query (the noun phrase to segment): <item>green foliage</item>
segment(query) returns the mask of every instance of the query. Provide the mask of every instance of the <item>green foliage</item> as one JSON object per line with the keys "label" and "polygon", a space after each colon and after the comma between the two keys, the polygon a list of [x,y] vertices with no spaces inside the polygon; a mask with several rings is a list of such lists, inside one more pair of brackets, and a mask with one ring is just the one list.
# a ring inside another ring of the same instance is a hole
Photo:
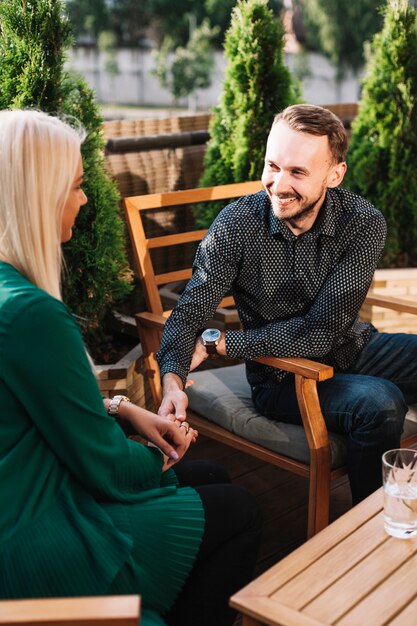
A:
{"label": "green foliage", "polygon": [[104,65],[105,72],[111,77],[115,77],[119,73],[119,69],[117,61],[117,44],[116,37],[113,31],[106,30],[100,33],[98,39],[98,46],[99,50],[103,53],[105,58]]}
{"label": "green foliage", "polygon": [[407,0],[389,0],[386,7],[384,24],[381,32],[373,40],[365,79],[363,85],[363,93],[358,116],[354,122],[348,161],[349,166],[345,184],[354,191],[366,197],[383,212],[388,224],[388,234],[382,266],[388,267],[417,266],[417,106],[417,11],[409,6]]}
{"label": "green foliage", "polygon": [[[275,114],[298,99],[296,85],[283,61],[284,32],[283,25],[268,7],[266,0],[240,0],[233,11],[231,25],[225,37],[225,52],[227,64],[220,103],[215,109],[210,129],[211,138],[208,144],[205,159],[205,170],[200,182],[201,186],[218,185],[259,179],[262,173],[266,141]],[[208,227],[221,207],[214,203],[198,209],[197,220],[200,227]]]}
{"label": "green foliage", "polygon": [[25,0],[9,0],[0,3],[0,108],[16,108],[31,107],[42,108],[46,111],[58,111],[60,96],[58,86],[63,72],[64,51],[71,41],[71,29],[68,21],[62,13],[62,5],[52,0],[37,1],[29,2]]}
{"label": "green foliage", "polygon": [[295,0],[296,7],[301,13],[306,36],[306,46],[320,50],[329,58],[336,68],[338,80],[342,80],[348,69],[356,73],[364,64],[364,44],[380,29],[382,22],[380,11],[382,0],[351,0],[344,2],[337,0]]}
{"label": "green foliage", "polygon": [[119,45],[137,46],[140,40],[144,35],[146,27],[148,23],[148,6],[149,0],[114,0],[106,3],[109,13],[109,28],[114,31]]}
{"label": "green foliage", "polygon": [[200,27],[196,28],[191,35],[189,42],[185,47],[176,47],[171,37],[165,37],[161,47],[156,56],[156,68],[152,73],[157,76],[162,86],[170,91],[175,100],[193,93],[198,89],[203,89],[209,87],[211,83],[210,79],[214,64],[214,51],[211,45],[211,40],[218,30],[217,28],[210,28],[208,20],[204,20]]}
{"label": "green foliage", "polygon": [[[77,37],[88,34],[97,39],[101,30],[112,30],[117,38],[118,45],[137,45],[146,32],[146,28],[150,26],[156,35],[158,43],[161,44],[165,36],[169,35],[175,46],[186,46],[189,39],[190,21],[200,24],[207,18],[212,28],[219,27],[212,42],[219,48],[222,44],[225,32],[229,26],[232,10],[237,0],[167,0],[113,0],[109,3],[104,0],[67,0],[67,3],[71,21],[74,25]],[[269,0],[269,4],[277,15],[282,8],[283,0]]]}
{"label": "green foliage", "polygon": [[114,34],[118,45],[137,46],[149,22],[147,10],[148,0],[115,0],[111,2],[104,0],[66,0],[67,9],[74,29],[77,40],[82,41],[87,35],[93,43],[98,40],[101,31],[110,31]]}
{"label": "green foliage", "polygon": [[220,43],[229,22],[231,11],[237,0],[177,0],[173,3],[172,0],[148,0],[149,16],[150,21],[155,27],[156,32],[161,42],[168,34],[172,42],[173,47],[182,46],[186,46],[190,36],[190,24],[201,24],[203,20],[208,19],[211,25],[220,27],[219,31],[216,30],[216,36],[221,29]]}
{"label": "green foliage", "polygon": [[[168,33],[176,45],[185,45],[189,37],[189,25],[190,19],[194,19],[199,25],[206,17],[212,27],[220,27],[214,41],[217,46],[221,46],[223,42],[225,33],[230,24],[232,10],[236,4],[236,0],[177,0],[173,2],[169,0],[148,0],[148,8],[150,20],[161,34]],[[282,8],[283,0],[270,0],[269,4],[277,15]]]}
{"label": "green foliage", "polygon": [[70,20],[73,25],[77,35],[89,34],[97,39],[101,31],[110,29],[110,19],[109,8],[105,0],[67,0],[66,5]]}
{"label": "green foliage", "polygon": [[68,270],[64,286],[64,298],[74,313],[89,320],[90,328],[98,325],[112,304],[130,290],[126,274],[127,265],[124,248],[124,227],[119,215],[119,197],[115,185],[109,178],[104,167],[103,154],[102,120],[92,92],[80,78],[75,78],[64,71],[65,50],[71,40],[70,28],[60,0],[9,0],[0,4],[0,108],[32,107],[54,114],[74,117],[81,121],[89,134],[82,148],[85,174],[84,189],[89,201],[78,217],[72,241],[64,247]]}
{"label": "green foliage", "polygon": [[130,277],[125,254],[125,240],[124,225],[119,214],[120,197],[114,182],[108,176],[104,163],[104,140],[102,134],[102,120],[92,92],[82,79],[69,75],[63,82],[64,97],[62,103],[62,113],[76,117],[80,120],[89,133],[82,147],[84,170],[84,181],[83,188],[88,198],[88,204],[81,210],[76,223],[72,240],[65,246],[65,257],[69,271],[65,283],[64,295],[71,309],[83,318],[87,318],[93,327],[99,323],[112,305],[124,297],[130,290]]}

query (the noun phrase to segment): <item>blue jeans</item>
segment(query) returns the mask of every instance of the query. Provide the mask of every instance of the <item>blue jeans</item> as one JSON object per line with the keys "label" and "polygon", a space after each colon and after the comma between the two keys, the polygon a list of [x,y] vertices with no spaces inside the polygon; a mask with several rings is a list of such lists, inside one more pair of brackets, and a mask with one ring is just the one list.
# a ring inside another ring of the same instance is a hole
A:
{"label": "blue jeans", "polygon": [[[346,435],[348,439],[348,454],[347,463],[353,504],[357,503],[381,486],[381,455],[386,450],[399,447],[407,405],[417,402],[417,335],[379,333],[375,331],[354,365],[349,371],[336,372],[333,378],[318,384],[318,393],[324,418],[329,430]],[[271,419],[288,423],[302,424],[296,398],[294,379],[292,375],[273,388],[255,387],[252,395],[254,404],[259,413]]]}

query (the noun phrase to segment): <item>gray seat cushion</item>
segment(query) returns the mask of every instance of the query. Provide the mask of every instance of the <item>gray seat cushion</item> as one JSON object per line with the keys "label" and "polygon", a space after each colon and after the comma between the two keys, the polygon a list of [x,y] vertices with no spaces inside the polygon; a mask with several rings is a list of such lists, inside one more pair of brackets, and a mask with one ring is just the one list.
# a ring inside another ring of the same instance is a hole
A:
{"label": "gray seat cushion", "polygon": [[[271,421],[256,412],[251,399],[251,389],[247,382],[244,364],[233,366],[193,373],[191,377],[195,382],[187,391],[190,409],[209,420],[242,437],[286,456],[308,464],[310,455],[305,433],[303,427]],[[337,468],[345,464],[347,447],[345,437],[329,432],[332,457],[332,468]],[[417,433],[417,410],[410,410],[406,418],[403,438]]]}

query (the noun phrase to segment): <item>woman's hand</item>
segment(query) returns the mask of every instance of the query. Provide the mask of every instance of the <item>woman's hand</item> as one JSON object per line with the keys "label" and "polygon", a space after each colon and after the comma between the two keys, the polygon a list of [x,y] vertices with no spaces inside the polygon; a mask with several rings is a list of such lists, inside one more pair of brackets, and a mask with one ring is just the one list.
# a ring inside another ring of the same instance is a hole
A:
{"label": "woman's hand", "polygon": [[183,457],[185,453],[188,449],[191,444],[195,442],[198,435],[198,432],[194,429],[192,429],[186,421],[177,420],[174,418],[172,422],[176,428],[180,431],[181,435],[184,439],[184,444],[185,448],[183,454],[177,460],[164,454],[164,463],[162,471],[165,471],[171,467]]}
{"label": "woman's hand", "polygon": [[170,415],[165,417],[157,415],[132,403],[126,402],[121,402],[119,409],[119,417],[129,423],[137,433],[153,445],[160,449],[164,456],[165,461],[163,469],[164,471],[180,460],[184,455],[191,443],[195,442],[198,436],[198,431],[189,427],[188,423],[181,420],[176,420],[175,416]]}

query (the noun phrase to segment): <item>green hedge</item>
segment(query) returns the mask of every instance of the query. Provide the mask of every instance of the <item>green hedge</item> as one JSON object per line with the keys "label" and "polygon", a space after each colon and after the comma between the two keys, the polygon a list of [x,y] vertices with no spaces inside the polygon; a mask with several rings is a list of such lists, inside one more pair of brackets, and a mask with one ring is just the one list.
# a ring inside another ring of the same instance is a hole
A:
{"label": "green hedge", "polygon": [[104,140],[102,134],[102,119],[92,91],[81,78],[72,75],[64,70],[65,52],[72,42],[71,29],[63,4],[60,0],[9,0],[0,3],[0,108],[35,108],[49,113],[76,117],[86,128],[88,136],[82,148],[85,174],[84,190],[88,198],[88,204],[82,209],[75,225],[73,239],[64,248],[67,269],[64,278],[64,298],[71,309],[83,322],[83,328],[86,336],[90,335],[102,322],[110,308],[130,291],[130,276],[125,253],[124,224],[119,214],[120,199],[116,186],[110,179],[105,169],[103,156]]}
{"label": "green hedge", "polygon": [[[204,172],[200,182],[201,187],[260,179],[263,168],[266,140],[275,114],[299,99],[298,84],[292,77],[283,60],[284,30],[282,23],[268,7],[268,0],[240,0],[233,10],[230,28],[226,34],[224,47],[227,64],[220,103],[215,109],[210,128],[211,139],[208,144],[204,164]],[[198,208],[196,219],[200,228],[208,227],[224,204],[212,203]]]}
{"label": "green hedge", "polygon": [[358,115],[353,123],[345,185],[352,190],[364,196],[382,211],[387,221],[388,231],[386,246],[381,266],[386,267],[417,266],[417,84],[417,11],[404,0],[389,0],[386,7],[383,29],[374,37],[363,86],[363,92]]}

